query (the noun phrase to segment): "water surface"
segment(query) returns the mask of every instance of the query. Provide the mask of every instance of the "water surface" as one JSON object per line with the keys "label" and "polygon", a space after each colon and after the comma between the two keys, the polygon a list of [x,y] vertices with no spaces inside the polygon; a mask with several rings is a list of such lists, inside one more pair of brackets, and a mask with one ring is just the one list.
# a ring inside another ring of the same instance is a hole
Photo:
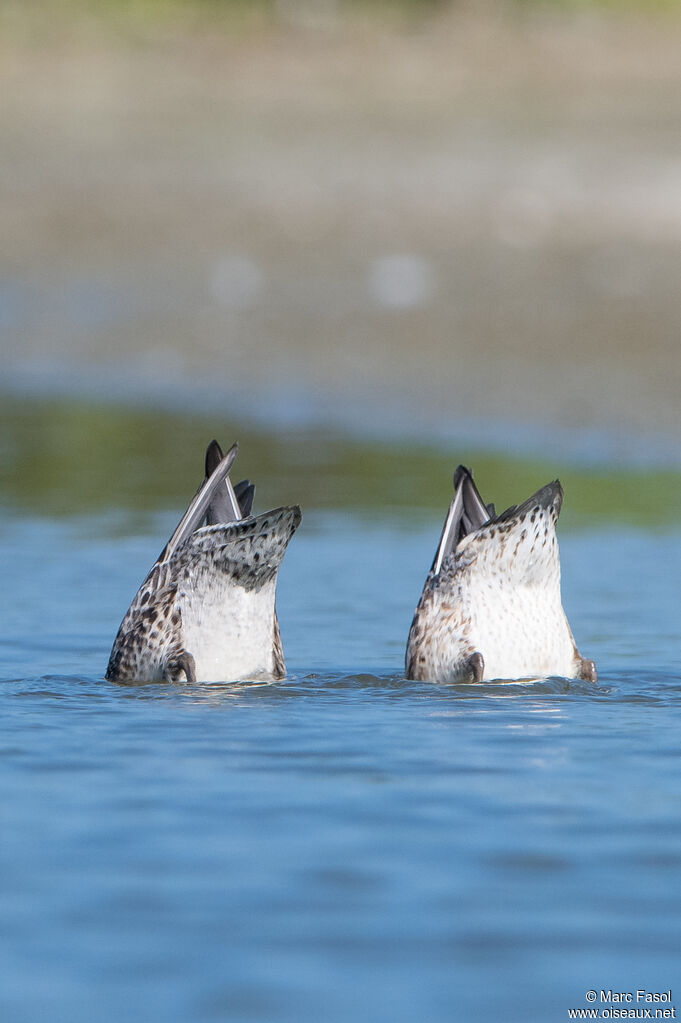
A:
{"label": "water surface", "polygon": [[310,511],[289,549],[280,580],[279,607],[290,678],[277,684],[115,686],[102,680],[109,647],[127,603],[177,517],[167,508],[139,518],[125,510],[57,519],[6,510],[0,524],[6,603],[0,630],[0,729],[4,964],[0,976],[0,1002],[6,1020],[254,1020],[275,1021],[564,1019],[592,987],[668,989],[677,981],[681,885],[679,601],[680,531],[596,525],[561,534],[565,605],[581,650],[599,664],[599,684],[553,679],[507,685],[435,686],[404,681],[401,661],[409,623],[440,527],[439,515]]}

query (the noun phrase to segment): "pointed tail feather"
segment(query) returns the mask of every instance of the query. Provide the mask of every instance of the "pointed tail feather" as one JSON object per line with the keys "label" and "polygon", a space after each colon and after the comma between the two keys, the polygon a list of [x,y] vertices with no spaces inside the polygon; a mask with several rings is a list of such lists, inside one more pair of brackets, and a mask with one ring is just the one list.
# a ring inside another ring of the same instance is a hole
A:
{"label": "pointed tail feather", "polygon": [[159,561],[169,560],[179,545],[199,527],[206,516],[217,491],[228,477],[229,472],[238,452],[238,444],[235,443],[217,464],[212,473],[202,484],[160,556]]}
{"label": "pointed tail feather", "polygon": [[486,506],[473,480],[472,471],[459,464],[454,474],[455,497],[450,506],[436,554],[432,569],[437,575],[445,558],[455,550],[461,539],[469,533],[476,530],[490,520],[490,507]]}
{"label": "pointed tail feather", "polygon": [[234,486],[234,492],[240,508],[241,516],[245,518],[250,516],[254,499],[255,485],[251,484],[249,480],[243,480]]}
{"label": "pointed tail feather", "polygon": [[472,532],[486,523],[490,518],[489,508],[485,504],[474,482],[472,471],[460,465],[455,472],[454,481],[455,487],[461,487],[463,491],[463,523],[466,533]]}
{"label": "pointed tail feather", "polygon": [[[206,512],[206,521],[208,525],[237,521],[243,517],[239,501],[228,475],[221,484],[217,486]],[[218,441],[214,440],[207,447],[205,459],[205,467],[206,481],[210,479],[224,457]]]}
{"label": "pointed tail feather", "polygon": [[454,499],[451,503],[445,522],[431,571],[436,574],[440,571],[443,561],[455,548],[458,541],[463,510],[463,496],[462,487],[457,487]]}

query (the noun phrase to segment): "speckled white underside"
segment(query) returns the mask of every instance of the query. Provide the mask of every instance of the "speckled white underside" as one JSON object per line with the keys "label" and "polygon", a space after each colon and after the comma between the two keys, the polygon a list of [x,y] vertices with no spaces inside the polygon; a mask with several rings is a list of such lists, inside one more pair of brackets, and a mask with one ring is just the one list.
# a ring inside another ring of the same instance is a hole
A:
{"label": "speckled white underside", "polygon": [[251,678],[271,677],[274,669],[274,652],[273,645],[276,577],[257,590],[245,588],[233,582],[228,575],[216,573],[212,576],[210,586],[203,587],[194,580],[194,586],[181,588],[178,595],[182,618],[183,646],[194,655],[197,679],[206,682],[230,681]]}
{"label": "speckled white underside", "polygon": [[[516,528],[507,536],[498,532],[484,543],[473,567],[462,574],[464,602],[470,609],[469,642],[485,655],[485,678],[517,678],[532,675],[573,675],[576,667],[574,641],[562,606],[559,555],[554,523],[544,514],[536,518],[536,531],[530,524],[523,530]],[[470,537],[460,545],[460,554],[474,546]]]}
{"label": "speckled white underside", "polygon": [[477,578],[470,588],[471,624],[468,639],[475,650],[484,651],[484,679],[555,675],[570,677],[577,673],[573,640],[561,603],[559,586],[552,588],[530,585],[519,587],[511,594],[501,594],[491,585],[485,585],[486,580]]}

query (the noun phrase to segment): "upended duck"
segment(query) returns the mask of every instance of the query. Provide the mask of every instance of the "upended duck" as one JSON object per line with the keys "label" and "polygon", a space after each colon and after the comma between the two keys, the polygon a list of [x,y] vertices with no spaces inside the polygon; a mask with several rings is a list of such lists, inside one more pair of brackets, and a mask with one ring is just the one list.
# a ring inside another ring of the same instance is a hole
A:
{"label": "upended duck", "polygon": [[409,679],[439,682],[466,682],[559,676],[597,681],[596,664],[580,655],[562,605],[556,527],[564,492],[558,479],[543,487],[524,502],[497,515],[493,505],[485,505],[474,482],[471,471],[459,465],[454,476],[454,498],[450,506],[436,554],[411,625],[406,649],[406,674]]}
{"label": "upended duck", "polygon": [[212,441],[206,452],[204,480],[180,522],[134,598],[122,622],[112,648],[106,674],[107,680],[119,682],[169,681],[208,682],[266,678],[277,679],[285,676],[285,662],[275,603],[277,575],[291,537],[301,521],[300,506],[281,507],[254,517],[250,514],[255,490],[247,479],[232,487],[229,474],[239,447],[235,443],[224,456],[217,441]]}

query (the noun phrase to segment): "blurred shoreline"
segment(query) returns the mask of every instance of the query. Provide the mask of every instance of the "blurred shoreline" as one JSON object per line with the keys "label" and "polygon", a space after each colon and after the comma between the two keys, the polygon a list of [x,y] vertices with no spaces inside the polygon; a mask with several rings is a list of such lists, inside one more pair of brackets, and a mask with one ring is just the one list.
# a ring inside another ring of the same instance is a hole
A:
{"label": "blurred shoreline", "polygon": [[681,122],[681,23],[673,13],[653,18],[637,11],[550,11],[540,8],[430,6],[428,16],[338,16],[338,5],[283,4],[278,22],[248,23],[188,14],[196,5],[167,4],[152,18],[77,19],[51,36],[4,8],[2,41],[3,251],[0,255],[0,317],[5,355],[5,387],[18,392],[118,395],[136,402],[231,405],[258,420],[321,422],[393,435],[453,439],[491,450],[555,452],[583,461],[678,464],[681,432],[681,299],[681,178],[677,146]]}
{"label": "blurred shoreline", "polygon": [[512,442],[503,450],[454,433],[444,443],[413,434],[353,432],[322,420],[291,420],[278,425],[241,414],[239,409],[204,400],[183,404],[180,396],[175,402],[118,400],[116,394],[100,401],[83,396],[42,398],[4,395],[0,407],[0,504],[5,514],[18,514],[23,518],[76,517],[86,529],[145,530],[160,508],[177,513],[202,478],[204,449],[213,436],[226,445],[236,440],[241,444],[237,472],[256,482],[258,508],[300,502],[314,531],[314,513],[380,519],[388,528],[409,529],[422,522],[440,521],[451,498],[453,469],[460,461],[472,467],[482,492],[494,499],[500,509],[515,503],[558,476],[567,494],[561,522],[563,528],[637,529],[678,532],[681,515],[681,469],[645,461],[637,465],[594,459],[566,458],[560,447],[532,452]]}

